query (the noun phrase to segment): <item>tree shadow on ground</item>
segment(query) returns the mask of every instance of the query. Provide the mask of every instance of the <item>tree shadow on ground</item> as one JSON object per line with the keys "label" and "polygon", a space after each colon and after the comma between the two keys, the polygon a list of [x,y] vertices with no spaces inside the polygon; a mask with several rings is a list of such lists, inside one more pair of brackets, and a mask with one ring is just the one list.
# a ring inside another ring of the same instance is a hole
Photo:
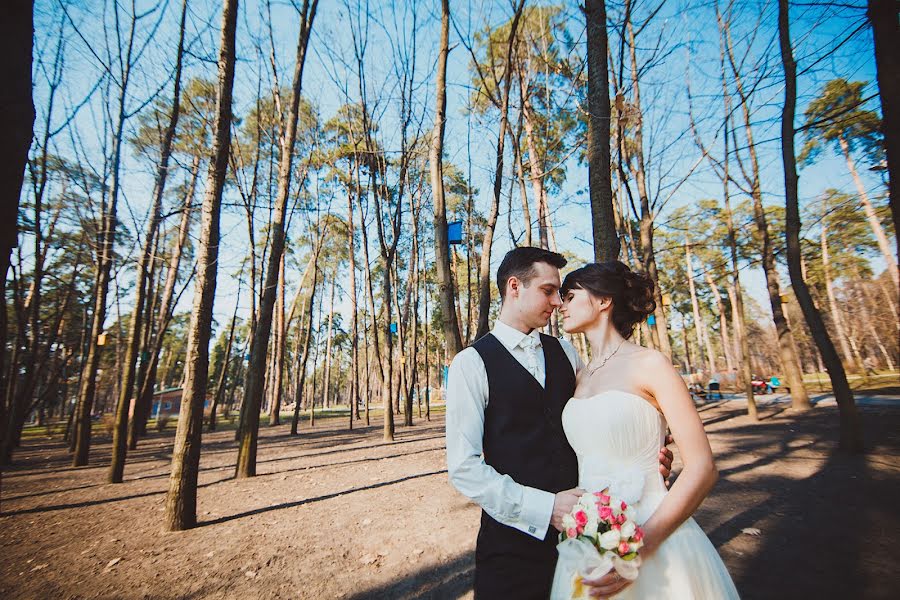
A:
{"label": "tree shadow on ground", "polygon": [[375,489],[425,477],[446,474],[447,469],[415,474],[388,481],[374,483],[366,486],[356,487],[314,497],[259,508],[198,523],[198,527],[211,526],[247,517],[305,505],[330,499],[356,492]]}
{"label": "tree shadow on ground", "polygon": [[399,600],[431,600],[456,599],[473,589],[475,561],[474,551],[470,551],[451,560],[435,565],[431,565],[398,580],[378,587],[358,592],[349,597],[349,600],[384,599]]}
{"label": "tree shadow on ground", "polygon": [[[723,470],[712,501],[721,508],[737,508],[737,513],[707,533],[717,548],[726,544],[739,555],[729,557],[732,574],[744,600],[779,598],[843,598],[866,599],[895,598],[900,585],[900,572],[895,547],[900,535],[898,468],[862,455],[851,455],[835,450],[824,455],[805,450],[811,446],[833,446],[838,436],[836,412],[820,410],[792,415],[790,419],[771,418],[759,423],[718,430],[716,434],[743,438],[733,455],[748,453],[757,459]],[[877,453],[895,457],[900,448],[900,436],[889,428],[896,425],[896,417],[882,420],[874,410],[861,410],[868,440],[877,440]],[[823,461],[811,476],[801,478],[778,466],[792,461]],[[760,537],[751,538],[741,531],[748,528],[760,529]],[[721,510],[708,507],[699,511],[710,517]]]}

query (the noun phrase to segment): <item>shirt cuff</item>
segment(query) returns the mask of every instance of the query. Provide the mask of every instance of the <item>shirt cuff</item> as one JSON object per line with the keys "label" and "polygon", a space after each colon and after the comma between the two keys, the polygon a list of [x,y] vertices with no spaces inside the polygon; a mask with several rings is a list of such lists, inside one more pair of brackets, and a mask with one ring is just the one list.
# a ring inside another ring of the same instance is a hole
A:
{"label": "shirt cuff", "polygon": [[520,514],[521,530],[526,533],[538,539],[543,540],[547,533],[552,515],[555,499],[555,494],[534,488],[523,486],[522,506]]}

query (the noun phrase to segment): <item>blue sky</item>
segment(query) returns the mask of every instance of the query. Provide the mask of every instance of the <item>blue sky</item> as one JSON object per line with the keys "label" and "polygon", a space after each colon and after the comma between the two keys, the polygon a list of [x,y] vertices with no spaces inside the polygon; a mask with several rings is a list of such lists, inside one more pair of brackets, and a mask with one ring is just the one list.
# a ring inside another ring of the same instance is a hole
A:
{"label": "blue sky", "polygon": [[[670,172],[659,181],[663,187],[671,186],[693,168],[700,155],[687,130],[686,73],[690,74],[705,142],[721,152],[719,92],[718,36],[711,2],[668,1],[638,42],[640,51],[649,52],[656,40],[672,50],[663,63],[649,70],[642,79],[644,118],[655,148],[668,147],[654,157],[650,173]],[[469,55],[456,30],[468,37],[474,30],[509,19],[509,2],[451,2],[456,27],[451,29],[451,51],[448,70],[447,160],[467,171],[470,147],[473,185],[480,191],[476,203],[486,212],[491,192],[497,125],[496,117],[468,117],[465,109],[470,88]],[[792,34],[800,71],[797,123],[802,123],[804,107],[825,82],[837,76],[869,82],[866,95],[876,93],[871,39],[866,27],[822,60],[821,56],[861,25],[862,11],[844,10],[840,16],[820,7],[802,5],[792,9]],[[372,1],[366,71],[371,96],[394,96],[391,38],[411,33],[415,5],[417,80],[416,100],[427,111],[423,127],[430,130],[434,107],[434,78],[440,22],[439,2],[389,4]],[[52,121],[56,124],[84,98],[89,98],[74,119],[90,163],[102,164],[102,108],[107,90],[101,87],[88,95],[101,68],[97,56],[105,61],[100,24],[113,22],[102,0],[66,3],[80,36],[67,24],[67,58],[62,87],[64,100],[58,104]],[[768,57],[771,73],[756,101],[753,117],[763,171],[763,190],[766,203],[784,203],[778,120],[783,96],[775,26],[775,2],[738,2],[735,38],[758,29],[755,51]],[[339,60],[353,62],[349,22],[360,3],[325,0],[318,9],[304,80],[304,93],[315,102],[324,122],[344,100],[344,85],[355,100],[356,81]],[[141,8],[160,7],[141,22],[139,40],[148,40],[133,83],[129,107],[136,108],[158,88],[171,89],[167,74],[173,58],[180,1],[138,3]],[[550,199],[558,247],[589,259],[592,251],[585,168],[572,157],[566,165],[566,183]],[[234,111],[243,115],[255,97],[260,72],[257,45],[268,54],[268,16],[263,2],[241,1]],[[223,248],[215,312],[219,323],[226,323],[237,295],[236,274],[248,244],[243,216],[234,209],[226,209],[222,222]],[[214,76],[218,42],[220,2],[191,1],[187,76]],[[128,153],[125,158],[124,200],[119,216],[129,230],[142,232],[151,182],[151,166]],[[801,171],[800,187],[801,203],[810,203],[828,187],[856,194],[843,160],[826,151],[818,163]],[[287,86],[292,70],[299,18],[290,1],[273,1],[271,22],[280,81]],[[706,198],[721,198],[721,183],[705,162],[679,188],[657,221],[664,222],[670,209]],[[53,33],[63,15],[58,0],[38,0],[36,22],[36,54],[53,49]],[[492,262],[496,263],[511,246],[507,232],[506,196],[509,186],[504,185]],[[742,274],[746,287],[762,306],[767,306],[761,269],[748,267]],[[576,3],[562,5],[572,39],[584,44],[584,23]],[[388,149],[400,146],[390,124],[393,107],[387,103],[383,130]],[[883,193],[880,177],[862,167],[865,184],[874,199]],[[47,90],[38,75],[35,93],[40,129]],[[67,134],[58,135],[54,150],[64,155],[73,148]],[[637,15],[646,14],[650,4],[638,3]],[[189,309],[191,289],[179,308]],[[289,293],[299,273],[288,275]],[[246,292],[240,300],[244,311],[248,305]],[[873,261],[877,272],[884,267],[879,260]],[[271,72],[262,85],[272,86]],[[868,106],[877,110],[877,97]]]}

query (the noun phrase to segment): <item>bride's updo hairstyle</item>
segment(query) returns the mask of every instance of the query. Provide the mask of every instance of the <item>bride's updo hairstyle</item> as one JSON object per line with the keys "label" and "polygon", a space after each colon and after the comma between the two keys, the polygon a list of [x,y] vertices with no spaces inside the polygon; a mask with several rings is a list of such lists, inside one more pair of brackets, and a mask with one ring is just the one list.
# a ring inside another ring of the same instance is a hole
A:
{"label": "bride's updo hairstyle", "polygon": [[646,274],[633,271],[619,260],[596,263],[590,263],[569,273],[565,278],[560,289],[560,294],[563,298],[571,289],[582,289],[599,298],[610,298],[612,302],[612,322],[616,329],[627,340],[633,335],[635,325],[642,321],[656,309],[656,303],[654,297],[654,284],[651,278]]}

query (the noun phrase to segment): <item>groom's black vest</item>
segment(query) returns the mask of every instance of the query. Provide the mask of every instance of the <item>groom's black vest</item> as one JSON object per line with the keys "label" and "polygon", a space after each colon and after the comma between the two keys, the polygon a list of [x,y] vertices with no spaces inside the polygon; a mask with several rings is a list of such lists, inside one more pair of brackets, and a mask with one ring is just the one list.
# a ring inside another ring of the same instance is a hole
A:
{"label": "groom's black vest", "polygon": [[[485,462],[498,472],[510,476],[516,483],[553,493],[576,487],[578,476],[577,457],[566,440],[561,419],[563,408],[574,392],[575,378],[572,366],[557,338],[540,334],[545,360],[545,386],[541,386],[493,335],[488,334],[472,344],[485,365],[489,388],[488,402],[485,411],[483,450]],[[551,525],[543,541],[513,528],[501,524],[483,512],[476,550],[475,596],[480,600],[496,598],[545,598],[549,595],[557,554],[555,549],[558,533]]]}

